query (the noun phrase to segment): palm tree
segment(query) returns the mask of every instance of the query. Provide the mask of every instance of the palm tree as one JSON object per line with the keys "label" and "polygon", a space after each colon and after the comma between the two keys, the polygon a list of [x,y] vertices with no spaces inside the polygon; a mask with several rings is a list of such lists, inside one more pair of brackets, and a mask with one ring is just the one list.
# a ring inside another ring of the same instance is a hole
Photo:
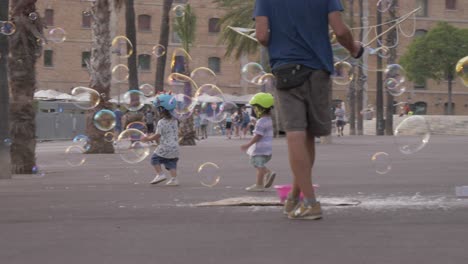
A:
{"label": "palm tree", "polygon": [[87,112],[87,126],[86,131],[90,141],[89,143],[90,147],[87,153],[114,153],[113,144],[104,140],[104,132],[96,128],[93,123],[93,118],[95,113],[103,109],[110,109],[112,104],[108,102],[111,84],[111,38],[110,21],[112,5],[118,10],[124,2],[124,0],[96,0],[93,4],[92,8],[93,22],[92,28],[93,38],[90,65],[90,87],[98,92],[101,97],[99,105],[95,108]]}
{"label": "palm tree", "polygon": [[[170,18],[169,14],[172,6],[173,0],[163,0],[163,6],[161,20],[160,33],[159,44],[167,49],[168,49],[169,40]],[[165,69],[167,56],[167,52],[162,55],[163,56],[158,57],[157,61],[155,81],[155,87],[157,91],[163,91],[164,89],[165,73]]]}
{"label": "palm tree", "polygon": [[39,39],[43,39],[43,24],[41,18],[34,20],[29,19],[28,15],[33,12],[37,12],[35,4],[37,0],[19,0],[15,1],[11,1],[11,21],[16,25],[16,32],[9,37],[10,54],[8,58],[9,78],[9,82],[12,94],[10,108],[10,132],[12,143],[10,150],[11,158],[11,169],[14,174],[31,174],[35,165],[35,149],[36,145],[35,136],[35,111],[33,107],[33,97],[36,86],[36,74],[35,65],[37,60],[41,53],[41,48]]}
{"label": "palm tree", "polygon": [[[8,43],[7,38],[4,34],[0,34],[0,117],[2,121],[0,124],[0,171],[2,172],[0,175],[0,179],[11,179],[10,156],[8,150],[8,146],[3,143],[5,139],[9,138],[8,134],[9,120],[8,112],[9,102],[9,92],[7,71],[7,67]],[[9,1],[0,1],[0,21],[8,21]]]}
{"label": "palm tree", "polygon": [[[185,7],[183,15],[175,18],[174,31],[177,33],[181,40],[183,49],[189,54],[191,45],[195,41],[196,23],[197,17],[193,12],[189,3]],[[194,128],[193,119],[194,118],[190,117],[180,122],[179,135],[179,145],[196,145],[196,134]],[[192,98],[192,82],[184,82],[184,94]],[[185,73],[183,73],[190,76],[189,59],[184,57]]]}
{"label": "palm tree", "polygon": [[133,51],[131,55],[128,59],[129,77],[129,89],[138,89],[139,85],[138,79],[137,56],[137,39],[136,32],[135,17],[134,0],[126,0],[125,3],[126,7],[125,11],[126,15],[126,36],[130,41],[132,43]]}

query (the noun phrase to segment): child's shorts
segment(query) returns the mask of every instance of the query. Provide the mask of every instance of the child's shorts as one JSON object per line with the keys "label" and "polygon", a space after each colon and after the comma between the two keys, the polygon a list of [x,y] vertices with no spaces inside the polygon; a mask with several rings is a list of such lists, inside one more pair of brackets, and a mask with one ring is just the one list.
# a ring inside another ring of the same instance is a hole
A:
{"label": "child's shorts", "polygon": [[266,163],[268,163],[271,159],[272,156],[270,155],[257,155],[255,156],[251,156],[250,161],[251,164],[256,168],[264,168]]}
{"label": "child's shorts", "polygon": [[178,158],[174,158],[170,159],[158,156],[157,154],[153,154],[151,158],[151,163],[153,166],[158,165],[164,165],[167,170],[177,169],[177,166]]}

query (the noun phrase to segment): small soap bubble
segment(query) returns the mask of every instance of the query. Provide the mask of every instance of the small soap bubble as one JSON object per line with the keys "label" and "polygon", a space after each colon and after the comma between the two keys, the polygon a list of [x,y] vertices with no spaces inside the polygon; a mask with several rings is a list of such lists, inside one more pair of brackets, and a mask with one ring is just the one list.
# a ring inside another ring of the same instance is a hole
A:
{"label": "small soap bubble", "polygon": [[335,71],[332,77],[333,77],[333,81],[335,84],[342,85],[348,85],[353,80],[354,76],[353,68],[351,64],[345,61],[339,61],[341,62],[336,62],[334,65],[334,69]]}
{"label": "small soap bubble", "polygon": [[145,83],[141,85],[140,85],[139,89],[145,96],[149,97],[153,96],[155,92],[155,89],[151,84]]}
{"label": "small soap bubble", "polygon": [[3,144],[8,147],[10,147],[11,146],[13,142],[10,138],[7,138],[3,140]]}
{"label": "small soap bubble", "polygon": [[124,82],[128,80],[129,76],[129,68],[124,64],[117,64],[119,65],[115,65],[112,69],[112,77],[114,81],[119,82]]}
{"label": "small soap bubble", "polygon": [[173,7],[172,11],[175,17],[181,17],[185,15],[185,6],[181,5],[175,5],[177,6]]}
{"label": "small soap bubble", "polygon": [[16,31],[16,27],[14,23],[9,21],[0,21],[0,33],[1,33],[8,36],[11,35],[13,35]]}
{"label": "small soap bubble", "polygon": [[156,57],[158,58],[164,56],[166,53],[166,49],[163,45],[159,44],[157,45],[155,45],[152,49],[152,54]]}
{"label": "small soap bubble", "polygon": [[85,149],[80,146],[76,145],[72,145],[74,146],[69,146],[65,151],[66,161],[69,165],[73,167],[77,167],[82,165],[86,162],[85,153]]}
{"label": "small soap bubble", "polygon": [[221,176],[220,178],[219,166],[216,164],[212,162],[205,162],[199,166],[198,170],[197,170],[200,182],[203,186],[209,187],[213,187],[217,185],[220,181]]}
{"label": "small soap bubble", "polygon": [[126,58],[130,57],[133,53],[133,46],[131,42],[127,37],[123,36],[117,36],[113,39],[112,43],[111,52],[121,58]]}
{"label": "small soap bubble", "polygon": [[113,142],[115,139],[115,135],[114,133],[109,131],[110,132],[106,132],[104,135],[104,140],[107,142]]}
{"label": "small soap bubble", "polygon": [[137,90],[129,90],[124,94],[122,103],[124,107],[130,111],[137,111],[143,108],[144,106],[145,96],[141,91]]}
{"label": "small soap bubble", "polygon": [[100,102],[100,94],[95,90],[91,88],[85,87],[83,87],[79,86],[81,87],[76,87],[71,91],[71,95],[75,97],[74,98],[73,104],[79,108],[81,109],[88,110],[95,108]]}
{"label": "small soap bubble", "polygon": [[260,78],[265,74],[265,71],[262,66],[258,63],[254,62],[251,62],[244,65],[241,70],[241,75],[243,80],[250,83],[257,84],[256,81]]}
{"label": "small soap bubble", "polygon": [[376,152],[371,158],[372,163],[374,168],[377,173],[382,175],[388,173],[391,169],[391,160],[389,154],[384,152]]}
{"label": "small soap bubble", "polygon": [[35,12],[31,12],[28,16],[29,19],[33,21],[37,20],[38,16],[39,15]]}
{"label": "small soap bubble", "polygon": [[102,131],[108,131],[114,129],[114,128],[116,124],[116,115],[112,111],[105,109],[104,109],[94,114],[93,120],[94,126],[98,129]]}
{"label": "small soap bubble", "polygon": [[50,30],[49,30],[47,39],[55,43],[63,43],[66,39],[66,35],[67,35],[66,31],[63,28],[57,27]]}

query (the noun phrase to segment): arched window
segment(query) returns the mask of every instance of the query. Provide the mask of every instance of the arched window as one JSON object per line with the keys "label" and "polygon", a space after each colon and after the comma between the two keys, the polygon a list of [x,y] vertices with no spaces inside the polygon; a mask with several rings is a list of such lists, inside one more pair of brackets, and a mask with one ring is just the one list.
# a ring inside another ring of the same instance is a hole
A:
{"label": "arched window", "polygon": [[151,69],[151,55],[147,54],[142,54],[138,55],[138,68],[143,71],[150,71]]}
{"label": "arched window", "polygon": [[216,33],[220,32],[220,27],[219,23],[220,19],[218,18],[210,18],[208,28],[210,33]]}
{"label": "arched window", "polygon": [[44,13],[44,19],[46,26],[54,26],[54,10],[52,9],[46,9]]}
{"label": "arched window", "polygon": [[209,57],[208,60],[208,66],[213,72],[218,73],[220,72],[221,68],[220,62],[220,58],[218,57]]}
{"label": "arched window", "polygon": [[417,29],[415,32],[415,37],[421,37],[427,34],[427,30],[423,29]]}
{"label": "arched window", "polygon": [[143,31],[151,31],[151,16],[149,15],[139,15],[138,18],[138,30]]}
{"label": "arched window", "polygon": [[418,101],[420,102],[415,102],[413,105],[413,110],[414,114],[419,115],[426,115],[427,111],[427,104],[426,102]]}

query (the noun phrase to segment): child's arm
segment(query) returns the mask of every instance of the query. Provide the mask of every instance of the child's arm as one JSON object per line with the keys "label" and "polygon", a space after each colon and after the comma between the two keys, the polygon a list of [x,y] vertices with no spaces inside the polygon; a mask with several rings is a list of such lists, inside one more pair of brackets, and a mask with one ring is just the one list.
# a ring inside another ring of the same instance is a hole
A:
{"label": "child's arm", "polygon": [[161,136],[160,134],[151,134],[153,135],[148,135],[141,138],[140,141],[143,142],[156,141],[159,145],[159,141]]}
{"label": "child's arm", "polygon": [[247,151],[249,147],[250,147],[259,141],[260,141],[260,140],[263,136],[258,134],[254,134],[256,135],[250,140],[251,141],[245,144],[240,147],[243,152]]}

